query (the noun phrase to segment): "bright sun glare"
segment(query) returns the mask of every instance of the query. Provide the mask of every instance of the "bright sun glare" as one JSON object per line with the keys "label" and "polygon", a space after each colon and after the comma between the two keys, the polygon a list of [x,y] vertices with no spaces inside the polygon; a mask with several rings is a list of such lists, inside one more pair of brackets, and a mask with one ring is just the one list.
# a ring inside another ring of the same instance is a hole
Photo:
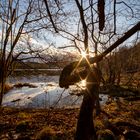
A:
{"label": "bright sun glare", "polygon": [[86,80],[82,80],[81,83],[81,85],[82,89],[86,89]]}
{"label": "bright sun glare", "polygon": [[81,54],[82,57],[84,58],[88,57],[87,56],[86,52],[82,51]]}

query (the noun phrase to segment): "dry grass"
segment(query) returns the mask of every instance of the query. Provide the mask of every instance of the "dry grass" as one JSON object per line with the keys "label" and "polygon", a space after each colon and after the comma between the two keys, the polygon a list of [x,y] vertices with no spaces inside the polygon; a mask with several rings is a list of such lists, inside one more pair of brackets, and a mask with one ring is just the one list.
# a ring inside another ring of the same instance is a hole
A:
{"label": "dry grass", "polygon": [[18,83],[13,86],[17,88],[23,88],[21,87],[26,86],[30,88],[36,88],[38,86],[28,83]]}
{"label": "dry grass", "polygon": [[[4,138],[8,137],[10,140],[11,136],[15,139],[22,138],[26,139],[29,138],[33,140],[45,138],[49,138],[46,140],[73,140],[76,130],[76,125],[78,117],[79,109],[55,109],[51,110],[43,109],[22,109],[6,108],[2,108],[0,116],[0,139],[4,139]],[[95,118],[94,122],[96,131],[100,138],[105,137],[108,139],[113,137],[117,138],[118,136],[118,140],[122,138],[121,134],[125,132],[127,133],[123,136],[129,136],[126,134],[133,133],[135,139],[136,139],[140,136],[139,132],[140,128],[140,112],[139,108],[140,104],[140,101],[131,101],[131,102],[123,100],[119,100],[121,101],[119,102],[112,101],[112,103],[107,104],[102,107],[102,109],[105,113],[102,112],[100,115]],[[17,138],[15,137],[18,136]]]}
{"label": "dry grass", "polygon": [[[0,116],[0,139],[3,139],[7,137],[9,139],[16,139],[23,138],[27,137],[33,140],[44,138],[42,137],[49,138],[46,140],[73,140],[76,127],[76,123],[78,116],[78,109],[56,109],[52,110],[42,109],[24,109],[6,108],[2,108]],[[12,136],[13,138],[10,137]]]}
{"label": "dry grass", "polygon": [[13,87],[13,86],[9,84],[5,84],[4,94],[5,94],[10,91]]}

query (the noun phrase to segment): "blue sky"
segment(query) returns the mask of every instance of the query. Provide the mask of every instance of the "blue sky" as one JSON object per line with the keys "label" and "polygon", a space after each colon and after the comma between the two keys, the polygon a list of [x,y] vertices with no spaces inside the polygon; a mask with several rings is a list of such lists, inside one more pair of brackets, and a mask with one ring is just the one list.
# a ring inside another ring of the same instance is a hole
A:
{"label": "blue sky", "polygon": [[[140,1],[138,0],[128,0],[123,2],[127,2],[128,6],[122,3],[121,4],[117,4],[117,11],[119,11],[119,14],[117,14],[117,27],[118,33],[121,33],[126,31],[132,27],[134,25],[140,20],[140,16],[139,17],[138,15],[140,15],[139,11],[140,7]],[[68,40],[62,37],[57,34],[51,34],[51,32],[48,32],[46,28],[46,30],[43,30],[42,34],[43,34],[42,38],[41,35],[41,33],[39,38],[35,37],[32,38],[35,40],[36,40],[36,42],[48,47],[47,44],[48,43],[55,43],[53,44],[57,47],[69,46],[68,45],[72,43]],[[74,1],[69,1],[69,3],[65,5],[64,11],[67,12],[71,11],[71,13],[74,9],[75,13],[73,13],[73,17],[68,17],[66,22],[68,23],[66,30],[71,32],[73,35],[77,30],[78,19],[79,13],[78,15],[78,10],[75,4],[71,3]],[[112,5],[108,5],[113,0],[106,0],[106,7],[107,5],[106,11],[106,15],[110,9],[110,12],[114,11],[113,10],[113,2]],[[126,42],[131,43],[134,38],[136,35],[133,36]],[[137,13],[137,15],[136,17],[133,17],[131,14],[133,9],[134,13]],[[117,2],[121,2],[121,0],[117,0]],[[131,6],[132,8],[132,9],[128,7]],[[97,8],[98,7],[95,7],[95,11]],[[136,5],[132,5],[135,3],[136,3]],[[44,36],[46,38],[44,39],[43,37]],[[84,1],[87,2],[86,0]],[[95,17],[97,16],[96,14]],[[85,5],[86,7],[86,4]],[[123,17],[124,16],[126,17]],[[107,25],[107,22],[106,23]]]}

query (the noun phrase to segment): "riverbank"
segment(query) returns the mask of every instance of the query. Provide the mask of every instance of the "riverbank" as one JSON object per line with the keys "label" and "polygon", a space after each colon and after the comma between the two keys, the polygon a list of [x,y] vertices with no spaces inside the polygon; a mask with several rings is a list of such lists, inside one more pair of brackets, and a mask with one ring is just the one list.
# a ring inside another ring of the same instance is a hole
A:
{"label": "riverbank", "polygon": [[[50,109],[19,109],[3,107],[2,109],[1,107],[0,120],[0,139],[4,140],[5,139],[11,139],[15,140],[20,139],[32,139],[32,140],[41,138],[45,135],[55,138],[55,140],[73,140],[75,134],[77,121],[79,112],[79,108],[72,108]],[[108,102],[108,103],[102,106],[102,113],[97,117],[96,117],[94,122],[97,134],[101,137],[113,138],[114,137],[118,139],[118,140],[124,137],[127,139],[134,140],[138,140],[140,137],[140,109],[139,111],[140,104],[140,100],[136,101],[128,101],[121,98],[117,100]]]}

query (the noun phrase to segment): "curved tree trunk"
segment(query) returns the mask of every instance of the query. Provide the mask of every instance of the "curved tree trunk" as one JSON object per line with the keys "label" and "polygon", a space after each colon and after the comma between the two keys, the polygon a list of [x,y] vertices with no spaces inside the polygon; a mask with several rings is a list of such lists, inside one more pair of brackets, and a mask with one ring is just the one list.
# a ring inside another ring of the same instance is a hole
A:
{"label": "curved tree trunk", "polygon": [[75,140],[95,140],[96,138],[96,133],[94,128],[93,119],[93,113],[95,101],[94,98],[89,95],[87,94],[89,93],[85,93],[83,101],[81,107],[79,116],[77,125],[77,129],[76,133]]}
{"label": "curved tree trunk", "polygon": [[[101,79],[97,76],[102,76],[99,74],[100,75],[96,74],[92,77],[93,76],[88,76],[87,81],[92,82],[94,83],[92,84],[87,85],[87,90],[85,93],[82,105],[81,106],[78,123],[77,124],[77,128],[75,140],[91,140],[96,139],[96,136],[93,121],[93,109],[95,108],[95,104],[100,108],[98,104],[99,104],[99,100],[98,90],[99,82]],[[75,76],[72,76],[73,69],[74,70],[77,66],[80,67],[84,66],[84,68],[87,64],[87,61],[83,60],[82,60],[79,65],[79,61],[76,61],[71,63],[65,67],[64,68],[60,76],[59,83],[60,87],[64,88],[62,87],[68,88],[70,84],[71,85],[79,81],[79,77],[75,82]],[[95,57],[89,59],[89,63],[91,64],[99,62],[103,59],[104,55],[105,56],[114,49],[126,40],[135,33],[140,30],[140,22],[137,23],[137,24],[128,31],[119,39],[106,50],[101,54]]]}
{"label": "curved tree trunk", "polygon": [[75,140],[96,140],[96,134],[93,121],[93,113],[94,109],[97,111],[95,112],[99,114],[100,110],[99,97],[99,87],[101,78],[101,74],[99,70],[97,68],[93,67],[93,69],[90,69],[88,73],[87,80],[87,88],[85,92],[82,104],[80,110],[80,112],[77,125],[77,129],[76,133]]}

